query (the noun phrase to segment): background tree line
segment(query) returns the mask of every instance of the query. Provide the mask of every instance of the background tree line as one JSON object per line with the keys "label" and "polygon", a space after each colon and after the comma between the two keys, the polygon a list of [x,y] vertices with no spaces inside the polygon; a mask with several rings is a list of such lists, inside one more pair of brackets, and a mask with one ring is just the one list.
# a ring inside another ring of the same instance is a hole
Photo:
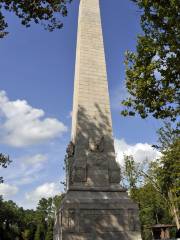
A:
{"label": "background tree line", "polygon": [[[170,124],[165,124],[165,127],[160,129],[158,133],[159,139],[159,146],[153,146],[161,150],[161,155],[158,160],[150,161],[146,159],[140,163],[136,163],[133,156],[125,156],[125,164],[122,175],[124,179],[123,180],[124,185],[128,188],[131,198],[139,205],[142,236],[143,238],[148,240],[152,239],[150,227],[155,224],[174,224],[176,227],[176,229],[180,229],[179,215],[180,209],[180,155],[179,157],[180,149],[180,144],[179,131],[171,128]],[[173,235],[175,239],[175,231]]]}
{"label": "background tree line", "polygon": [[17,204],[12,201],[4,201],[0,196],[0,240],[53,240],[53,235],[54,217],[57,210],[60,206],[63,195],[60,195],[53,198],[47,198],[49,199],[42,198],[39,202],[37,206],[36,210],[25,210],[21,207],[18,207]]}

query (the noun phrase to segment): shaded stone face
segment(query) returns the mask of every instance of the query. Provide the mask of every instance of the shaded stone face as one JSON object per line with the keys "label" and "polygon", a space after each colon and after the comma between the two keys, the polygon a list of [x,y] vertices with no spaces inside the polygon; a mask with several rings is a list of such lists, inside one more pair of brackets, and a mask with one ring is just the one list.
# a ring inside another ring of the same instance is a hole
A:
{"label": "shaded stone face", "polygon": [[58,223],[61,228],[55,227],[56,230],[60,229],[60,232],[54,236],[57,236],[56,240],[66,240],[70,239],[79,240],[123,240],[140,240],[140,227],[138,217],[138,209],[136,205],[128,197],[126,192],[120,191],[109,192],[77,191],[69,191],[66,195],[61,209],[59,214],[57,215]]}
{"label": "shaded stone face", "polygon": [[73,106],[72,135],[72,140],[75,146],[74,163],[74,170],[70,187],[76,185],[79,183],[87,187],[106,186],[106,187],[113,183],[120,183],[120,170],[118,165],[115,160],[114,142],[112,136],[112,125],[110,109],[108,86],[106,68],[104,49],[101,23],[99,1],[97,0],[80,0],[79,16],[78,29],[77,46],[76,65]]}

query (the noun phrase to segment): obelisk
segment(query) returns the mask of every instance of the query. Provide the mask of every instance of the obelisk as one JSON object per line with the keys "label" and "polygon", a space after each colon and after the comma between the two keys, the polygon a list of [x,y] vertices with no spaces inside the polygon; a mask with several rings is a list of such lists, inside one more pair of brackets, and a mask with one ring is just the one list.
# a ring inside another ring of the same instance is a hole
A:
{"label": "obelisk", "polygon": [[72,129],[72,138],[67,150],[66,164],[67,166],[67,184],[68,189],[56,219],[54,231],[54,240],[99,240],[140,239],[140,231],[138,217],[138,207],[129,198],[125,190],[120,187],[120,168],[115,158],[114,143],[112,133],[112,126],[109,97],[104,48],[101,22],[99,0],[80,0],[77,43],[75,76],[73,106]]}
{"label": "obelisk", "polygon": [[[81,0],[80,4],[78,29],[77,50],[76,61],[75,80],[74,93],[73,108],[72,131],[72,141],[76,148],[74,159],[73,180],[72,187],[81,185],[83,187],[109,187],[109,183],[119,183],[120,179],[120,170],[115,160],[114,143],[113,144],[111,118],[108,87],[104,49],[100,14],[99,1],[95,0]],[[103,148],[98,151],[97,147]]]}

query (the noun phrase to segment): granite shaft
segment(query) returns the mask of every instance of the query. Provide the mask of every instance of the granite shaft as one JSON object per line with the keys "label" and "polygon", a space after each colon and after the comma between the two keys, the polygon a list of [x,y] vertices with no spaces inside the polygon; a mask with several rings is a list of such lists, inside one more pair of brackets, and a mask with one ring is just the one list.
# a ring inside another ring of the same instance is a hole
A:
{"label": "granite shaft", "polygon": [[120,180],[120,170],[115,160],[114,142],[112,136],[112,124],[111,117],[109,95],[104,48],[100,11],[99,0],[81,0],[79,10],[78,30],[77,41],[76,60],[75,77],[74,90],[73,107],[72,130],[72,141],[75,146],[75,153],[74,155],[72,179],[73,185],[80,183],[85,186],[107,186],[112,183],[118,183]]}

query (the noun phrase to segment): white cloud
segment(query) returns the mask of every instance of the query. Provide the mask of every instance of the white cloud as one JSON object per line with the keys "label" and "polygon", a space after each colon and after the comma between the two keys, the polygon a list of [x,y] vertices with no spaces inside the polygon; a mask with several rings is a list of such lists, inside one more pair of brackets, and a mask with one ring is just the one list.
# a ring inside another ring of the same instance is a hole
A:
{"label": "white cloud", "polygon": [[42,154],[36,154],[36,155],[24,157],[23,159],[23,163],[26,165],[36,165],[41,164],[47,160],[47,156]]}
{"label": "white cloud", "polygon": [[[1,175],[9,182],[11,182],[16,185],[24,185],[29,184],[35,181],[41,176],[43,175],[43,172],[42,172],[46,167],[45,163],[48,159],[48,157],[46,155],[42,154],[37,154],[35,155],[29,156],[25,156],[18,159],[15,159],[10,166],[6,169],[5,168],[6,172],[0,169]],[[14,166],[14,161],[15,163],[15,169]]]}
{"label": "white cloud", "polygon": [[58,194],[60,194],[60,188],[59,184],[53,182],[51,183],[45,183],[37,187],[34,191],[27,193],[26,193],[25,197],[28,202],[29,203],[35,206],[36,206],[39,200],[44,197],[45,198],[52,197]]}
{"label": "white cloud", "polygon": [[31,156],[27,156],[23,158],[20,159],[20,162],[19,167],[20,165],[19,172],[19,178],[17,179],[17,175],[15,175],[16,180],[18,180],[19,183],[17,183],[22,185],[30,183],[36,180],[39,176],[39,174],[46,166],[44,163],[48,160],[47,156],[42,154],[38,154]]}
{"label": "white cloud", "polygon": [[160,156],[160,152],[159,152],[153,148],[152,147],[150,144],[146,143],[137,143],[133,145],[130,145],[126,143],[124,139],[119,139],[121,140],[115,139],[115,148],[117,159],[117,161],[121,164],[119,165],[123,165],[124,159],[124,155],[132,155],[134,158],[136,162],[141,162],[145,160],[146,158],[148,161],[152,161],[154,160]]}
{"label": "white cloud", "polygon": [[45,114],[43,110],[34,108],[29,105],[25,100],[10,101],[7,96],[5,91],[0,91],[0,129],[2,133],[0,135],[0,141],[6,144],[16,147],[21,147],[43,142],[44,141],[55,138],[56,137],[67,131],[67,127],[61,122],[54,118],[44,118]]}
{"label": "white cloud", "polygon": [[3,183],[1,184],[0,185],[0,195],[1,195],[5,198],[7,198],[14,195],[18,192],[18,188],[16,186],[8,184]]}

